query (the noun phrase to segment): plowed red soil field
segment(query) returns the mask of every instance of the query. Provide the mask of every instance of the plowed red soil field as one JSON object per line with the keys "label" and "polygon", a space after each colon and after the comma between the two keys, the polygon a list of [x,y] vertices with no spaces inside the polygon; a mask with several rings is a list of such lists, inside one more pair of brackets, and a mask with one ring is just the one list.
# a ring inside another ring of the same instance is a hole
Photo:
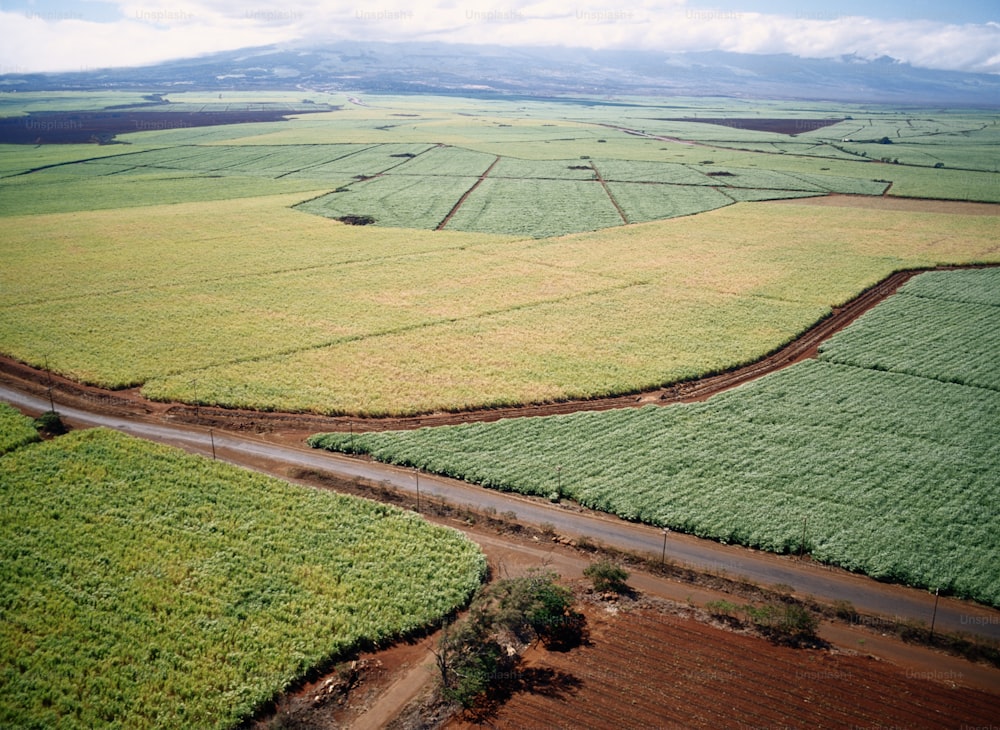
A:
{"label": "plowed red soil field", "polygon": [[691,122],[719,125],[737,129],[779,133],[794,136],[808,131],[812,131],[844,121],[842,118],[832,119],[827,118],[821,119],[760,118],[728,118],[687,117],[683,118],[676,118],[660,119],[660,121]]}
{"label": "plowed red soil field", "polygon": [[1000,686],[996,695],[962,686],[960,672],[910,671],[870,657],[818,649],[798,649],[775,645],[763,638],[730,632],[690,618],[648,607],[611,613],[597,606],[587,609],[590,644],[561,654],[535,647],[525,655],[525,676],[534,679],[533,686],[518,692],[488,718],[464,718],[451,722],[450,728],[616,728],[873,728],[971,728],[996,727],[1000,716]]}
{"label": "plowed red soil field", "polygon": [[0,144],[58,144],[109,143],[116,135],[124,133],[260,122],[287,121],[287,115],[309,113],[313,111],[330,111],[328,107],[315,110],[283,111],[279,110],[238,110],[211,112],[144,111],[109,109],[94,111],[62,112],[35,112],[23,117],[8,117],[0,119]]}

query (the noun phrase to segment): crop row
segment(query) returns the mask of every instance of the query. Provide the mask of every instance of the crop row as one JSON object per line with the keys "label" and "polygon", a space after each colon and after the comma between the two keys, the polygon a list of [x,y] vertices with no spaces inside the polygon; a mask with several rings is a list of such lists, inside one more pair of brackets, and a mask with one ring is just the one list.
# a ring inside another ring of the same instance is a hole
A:
{"label": "crop row", "polygon": [[974,269],[928,272],[911,280],[902,288],[900,292],[916,297],[922,297],[1000,307],[1000,269],[994,268]]}
{"label": "crop row", "polygon": [[429,525],[411,513],[357,499],[309,490],[112,432],[94,429],[21,449],[0,459],[0,486],[5,506],[0,518],[0,572],[5,590],[0,615],[0,725],[24,727],[231,727],[246,719],[298,679],[360,644],[385,641],[427,625],[463,603],[482,578],[486,561],[476,547],[454,530]]}
{"label": "crop row", "polygon": [[[475,252],[447,250],[400,256],[371,266],[368,262],[318,266],[310,270],[237,276],[215,282],[174,285],[156,289],[141,287],[78,299],[69,308],[64,301],[47,301],[0,310],[0,325],[7,346],[17,351],[29,350],[43,328],[57,368],[68,353],[76,364],[65,374],[109,387],[133,386],[151,379],[225,363],[250,361],[398,332],[451,320],[477,317],[607,288],[608,284],[594,275],[569,271],[552,274],[524,262],[483,256]],[[106,333],[105,343],[82,348],[80,332]],[[120,317],[122,311],[132,312],[125,321]]]}
{"label": "crop row", "polygon": [[[945,590],[1000,606],[994,476],[1000,468],[996,443],[1000,436],[1000,392],[928,378],[823,361],[807,361],[702,403],[418,430],[357,435],[329,434],[313,437],[313,446],[369,453],[379,460],[408,465],[500,489],[572,499],[592,508],[702,536],[779,552],[806,550],[818,559],[880,578]],[[994,327],[969,327],[964,334],[963,351],[993,362],[999,357],[995,307],[991,307]],[[918,347],[937,352],[935,366],[962,365],[949,346],[921,331]],[[900,324],[884,322],[881,328],[859,323],[834,338],[831,345],[860,331],[872,345]],[[988,278],[977,282],[982,289],[993,285]]]}

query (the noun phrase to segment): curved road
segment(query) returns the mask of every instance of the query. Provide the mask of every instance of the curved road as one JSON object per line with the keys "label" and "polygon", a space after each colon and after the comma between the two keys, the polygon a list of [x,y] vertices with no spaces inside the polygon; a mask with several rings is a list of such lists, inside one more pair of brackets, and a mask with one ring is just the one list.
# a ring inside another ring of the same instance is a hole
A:
{"label": "curved road", "polygon": [[[730,577],[743,577],[757,584],[790,586],[797,595],[814,597],[824,602],[849,601],[861,614],[875,614],[892,619],[923,621],[930,625],[934,611],[934,596],[924,591],[880,583],[859,575],[805,561],[721,544],[624,521],[612,516],[568,508],[426,474],[419,474],[420,496],[442,498],[453,504],[515,512],[519,522],[537,525],[550,524],[561,535],[584,536],[614,548],[666,557],[673,562]],[[347,478],[359,477],[415,493],[419,478],[414,471],[317,450],[279,445],[246,435],[121,416],[94,413],[74,407],[58,405],[58,412],[73,425],[105,427],[206,455],[212,455],[236,465],[267,471],[261,463],[280,464],[270,472],[287,479],[284,469],[296,468],[316,470]],[[974,634],[1000,640],[1000,611],[953,599],[939,599],[934,625],[937,630]],[[32,413],[49,410],[49,399],[23,393],[5,384],[0,384],[0,399]]]}

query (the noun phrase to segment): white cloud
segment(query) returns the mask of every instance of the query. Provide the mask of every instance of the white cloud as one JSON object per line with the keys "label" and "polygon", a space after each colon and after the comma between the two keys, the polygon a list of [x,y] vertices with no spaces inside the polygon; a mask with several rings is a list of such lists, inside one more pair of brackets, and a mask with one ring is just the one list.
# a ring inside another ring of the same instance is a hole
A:
{"label": "white cloud", "polygon": [[504,0],[482,1],[440,0],[416,4],[402,0],[361,0],[331,3],[318,0],[183,0],[130,0],[115,3],[122,17],[115,23],[98,23],[75,17],[49,19],[0,11],[0,31],[5,39],[0,54],[0,70],[58,70],[142,64],[215,51],[307,38],[314,41],[357,40],[428,40],[509,45],[546,45],[674,51],[718,49],[751,53],[790,53],[807,57],[830,57],[853,53],[863,57],[886,55],[920,66],[1000,73],[1000,24],[950,25],[926,21],[889,21],[837,16],[823,9],[787,16],[713,10],[677,0],[623,4],[612,0],[584,0],[569,6],[562,0]]}
{"label": "white cloud", "polygon": [[16,13],[0,12],[0,26],[3,30],[4,43],[0,55],[0,71],[15,72],[91,70],[109,66],[136,66],[175,58],[192,56],[208,52],[272,43],[293,37],[282,38],[248,24],[243,29],[204,15],[191,15],[184,11],[152,6],[136,10],[137,14],[115,23],[100,23],[74,19],[68,20],[46,21]]}

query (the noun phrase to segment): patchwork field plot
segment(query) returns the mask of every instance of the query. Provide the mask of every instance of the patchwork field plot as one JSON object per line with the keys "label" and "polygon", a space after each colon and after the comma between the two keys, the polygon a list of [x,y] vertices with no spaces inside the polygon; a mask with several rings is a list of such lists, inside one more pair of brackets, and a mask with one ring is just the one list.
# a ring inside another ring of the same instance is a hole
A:
{"label": "patchwork field plot", "polygon": [[[997,367],[996,356],[1000,333],[997,318],[1000,305],[1000,269],[975,272],[977,277],[961,277],[955,285],[917,283],[914,287],[905,286],[902,292],[866,316],[848,331],[821,347],[823,360],[882,371],[910,374],[938,380],[1000,391],[1000,371]],[[990,347],[975,347],[979,343],[988,343]]]}
{"label": "patchwork field plot", "polygon": [[446,218],[458,199],[475,184],[477,178],[452,176],[438,177],[396,175],[382,176],[344,187],[340,191],[303,203],[297,209],[335,219],[344,217],[365,218],[380,226],[434,229]]}
{"label": "patchwork field plot", "polygon": [[[712,187],[701,186],[660,185],[641,183],[607,182],[607,190],[621,208],[627,221],[631,223],[644,222],[699,213],[728,205],[739,198],[729,195],[729,189],[724,192]],[[764,194],[764,199],[774,199],[773,191],[752,191]]]}
{"label": "patchwork field plot", "polygon": [[[918,325],[929,316],[923,308],[909,307],[899,316],[897,301],[917,298],[903,293],[888,304],[889,316],[877,308],[832,340],[821,360],[805,362],[702,403],[398,432],[346,436],[336,433],[313,437],[314,446],[368,453],[380,460],[409,465],[495,488],[545,496],[558,492],[594,509],[711,538],[779,552],[806,550],[816,559],[889,580],[943,590],[1000,606],[999,537],[995,528],[995,475],[1000,469],[1000,393],[995,389],[946,382],[966,370],[965,357],[955,357],[955,340],[930,337]],[[962,352],[974,353],[971,381],[981,372],[976,362],[995,362],[1000,355],[996,306],[974,304],[989,311],[962,331]],[[996,290],[996,271],[968,272],[954,285],[913,285],[948,312],[950,296],[991,297]],[[846,358],[869,347],[904,360],[913,349],[930,353],[901,374],[858,364],[836,364],[834,352]],[[901,331],[913,339],[900,345],[894,336]]]}
{"label": "patchwork field plot", "polygon": [[593,230],[621,225],[623,221],[601,185],[592,181],[549,180],[532,178],[508,179],[489,177],[473,192],[450,220],[446,229],[489,233],[501,232],[539,238],[558,235],[575,230]]}
{"label": "patchwork field plot", "polygon": [[359,645],[387,641],[427,625],[463,603],[483,578],[486,562],[476,546],[454,530],[430,525],[412,513],[358,499],[306,489],[112,432],[92,430],[21,448],[0,458],[0,491],[5,505],[0,520],[0,563],[5,595],[0,611],[0,725],[23,727],[234,727],[306,673]]}
{"label": "patchwork field plot", "polygon": [[[698,166],[606,159],[594,164],[586,154],[579,159],[544,160],[497,156],[453,146],[411,143],[343,144],[237,145],[185,144],[61,164],[28,174],[0,178],[8,203],[3,212],[8,215],[147,205],[152,203],[239,197],[334,186],[335,192],[302,205],[304,211],[328,217],[360,219],[382,226],[435,229],[447,219],[447,229],[541,237],[697,213],[737,201],[753,201],[841,191],[880,195],[888,184],[834,176],[819,176],[819,180],[789,173],[749,168]],[[581,185],[596,181],[608,182],[607,186]],[[669,191],[651,183],[670,183]],[[155,197],[157,189],[163,192],[162,202]]]}

